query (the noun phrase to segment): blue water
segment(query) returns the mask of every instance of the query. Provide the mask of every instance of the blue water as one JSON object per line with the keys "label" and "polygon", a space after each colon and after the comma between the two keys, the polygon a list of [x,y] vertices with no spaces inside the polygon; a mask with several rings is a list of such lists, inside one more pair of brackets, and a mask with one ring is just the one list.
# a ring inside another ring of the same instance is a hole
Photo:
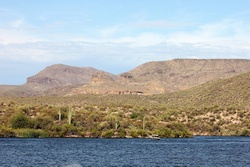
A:
{"label": "blue water", "polygon": [[19,166],[42,167],[46,166],[55,167],[83,167],[87,166],[91,167],[106,166],[118,167],[123,166],[147,166],[154,167],[158,166],[181,167],[205,166],[210,167],[222,166],[231,167],[239,167],[250,166],[250,137],[193,137],[195,138],[183,139],[163,139],[159,140],[141,139],[92,139],[58,138],[28,139],[6,138],[0,139],[0,166],[13,167]]}

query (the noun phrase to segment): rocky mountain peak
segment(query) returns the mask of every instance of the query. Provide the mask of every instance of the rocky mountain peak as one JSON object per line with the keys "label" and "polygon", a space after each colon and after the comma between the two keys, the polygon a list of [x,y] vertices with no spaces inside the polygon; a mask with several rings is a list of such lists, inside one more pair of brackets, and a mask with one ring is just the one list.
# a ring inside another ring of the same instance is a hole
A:
{"label": "rocky mountain peak", "polygon": [[34,85],[42,87],[51,87],[60,86],[79,85],[89,83],[92,79],[93,75],[94,75],[103,71],[101,71],[90,67],[75,67],[61,64],[58,64],[47,67],[43,70],[37,74],[31,77],[27,78],[27,80],[26,84],[30,85]]}

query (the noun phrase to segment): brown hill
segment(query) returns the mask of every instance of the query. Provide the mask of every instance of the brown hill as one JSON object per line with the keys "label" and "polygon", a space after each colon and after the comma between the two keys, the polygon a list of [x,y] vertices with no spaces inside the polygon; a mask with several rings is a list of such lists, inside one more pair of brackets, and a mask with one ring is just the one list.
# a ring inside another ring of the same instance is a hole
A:
{"label": "brown hill", "polygon": [[68,66],[60,64],[49,66],[37,74],[27,79],[27,83],[21,86],[13,87],[0,87],[0,94],[11,95],[23,95],[21,96],[29,95],[47,95],[51,94],[60,95],[87,94],[158,94],[168,92],[173,92],[181,90],[185,90],[212,80],[228,78],[240,74],[245,73],[250,71],[250,60],[236,59],[174,59],[174,60],[154,62],[149,62],[141,65],[132,70],[119,75],[115,75],[89,67],[85,68]]}
{"label": "brown hill", "polygon": [[157,86],[164,88],[164,92],[175,91],[187,89],[200,84],[216,79],[221,79],[230,77],[239,74],[250,71],[250,60],[216,59],[212,59],[208,60],[202,59],[174,59],[176,60],[157,62],[152,62],[146,63],[128,72],[126,75],[130,76],[131,82],[144,83],[157,83]]}
{"label": "brown hill", "polygon": [[233,106],[236,107],[246,108],[250,109],[250,72],[246,72],[248,73],[241,74],[225,79],[220,79],[207,82],[189,89],[177,92],[172,92],[170,93],[155,95],[151,97],[160,103],[168,103],[175,106],[181,106],[185,108],[202,108],[212,106],[216,106],[227,107],[229,108]]}
{"label": "brown hill", "polygon": [[115,78],[116,76],[109,73],[104,72],[90,67],[80,68],[82,67],[75,67],[59,64],[55,65],[53,65],[45,68],[45,69],[34,76],[27,78],[27,80],[26,84],[34,89],[39,90],[47,90],[52,88],[73,87],[78,85],[82,85],[88,83],[92,80],[93,76],[100,74],[98,73],[103,73],[111,78]]}
{"label": "brown hill", "polygon": [[78,85],[90,82],[91,79],[93,75],[99,71],[93,68],[85,68],[75,67],[59,64],[55,65],[54,65],[47,67],[43,70],[34,76],[27,78],[27,84],[34,85],[38,85],[50,87],[59,86]]}
{"label": "brown hill", "polygon": [[168,61],[150,62],[143,64],[128,72],[120,74],[119,79],[112,83],[108,82],[100,83],[97,84],[89,83],[83,87],[79,87],[72,90],[73,94],[84,93],[98,93],[102,94],[106,93],[115,94],[156,94],[168,92],[171,92],[188,89],[212,80],[218,79],[222,79],[234,76],[243,73],[250,71],[250,60],[232,59],[175,59]]}

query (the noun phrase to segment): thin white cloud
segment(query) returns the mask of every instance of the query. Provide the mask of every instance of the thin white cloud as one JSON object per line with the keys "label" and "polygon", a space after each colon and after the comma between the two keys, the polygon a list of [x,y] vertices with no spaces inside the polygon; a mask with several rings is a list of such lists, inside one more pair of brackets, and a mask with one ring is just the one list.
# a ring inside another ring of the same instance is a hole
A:
{"label": "thin white cloud", "polygon": [[34,35],[34,33],[37,28],[33,26],[28,23],[22,18],[17,18],[19,19],[14,19],[8,22],[0,22],[2,26],[0,26],[0,44],[4,44],[6,45],[8,44],[19,43],[36,42],[41,41],[43,40],[39,38]]}
{"label": "thin white cloud", "polygon": [[0,29],[0,43],[4,44],[19,43],[36,42],[40,41],[42,40],[25,31],[16,29]]}
{"label": "thin white cloud", "polygon": [[[250,24],[236,20],[225,20],[218,22],[201,25],[190,31],[175,31],[174,33],[154,32],[143,32],[132,35],[121,35],[125,28],[129,28],[117,25],[96,30],[99,35],[93,37],[86,34],[74,35],[60,33],[51,35],[44,40],[37,37],[28,31],[25,20],[18,19],[10,23],[17,29],[0,29],[0,59],[41,63],[47,62],[51,64],[61,62],[74,62],[78,64],[81,62],[90,62],[89,66],[96,66],[103,70],[109,69],[114,71],[108,71],[114,73],[125,72],[120,69],[128,70],[142,63],[149,61],[164,60],[176,58],[245,58],[250,59]],[[171,25],[165,21],[156,21],[140,23],[141,26],[150,27],[166,27],[182,26],[181,24]],[[62,26],[59,22],[54,26]],[[59,36],[52,41],[51,36],[55,37]]]}
{"label": "thin white cloud", "polygon": [[24,20],[22,19],[17,19],[19,20],[15,20],[9,24],[14,28],[18,28],[24,24]]}
{"label": "thin white cloud", "polygon": [[[94,63],[97,59],[110,60],[115,63],[118,63],[119,60],[126,61],[130,61],[131,64],[135,64],[142,63],[146,61],[161,60],[165,60],[175,58],[188,58],[192,57],[215,58],[240,58],[244,57],[246,58],[250,58],[250,49],[235,49],[230,47],[224,46],[209,45],[201,43],[180,43],[176,44],[164,42],[151,45],[143,45],[139,46],[132,43],[107,43],[85,42],[49,42],[37,42],[33,43],[11,44],[0,46],[0,57],[8,59],[19,60],[31,61],[38,62],[47,62],[68,61],[66,60],[77,61],[87,59],[92,59]],[[136,57],[136,62],[131,62],[131,60],[135,60]],[[105,63],[102,64],[105,66]]]}
{"label": "thin white cloud", "polygon": [[100,30],[99,33],[100,31],[100,36],[104,38],[111,37],[117,33],[118,32],[119,32],[120,27],[118,26],[114,26],[112,27],[108,27]]}
{"label": "thin white cloud", "polygon": [[202,25],[200,26],[195,30],[191,32],[176,32],[168,35],[168,42],[181,43],[201,43],[209,45],[221,46],[225,46],[230,47],[237,49],[249,48],[250,40],[250,36],[249,32],[250,28],[250,24],[248,24],[235,20],[224,20],[224,21],[213,23]]}
{"label": "thin white cloud", "polygon": [[157,45],[161,43],[166,42],[166,37],[165,39],[162,35],[155,33],[143,33],[136,36],[132,36],[117,38],[113,40],[113,42],[118,43],[129,43],[131,47],[144,47]]}
{"label": "thin white cloud", "polygon": [[142,28],[166,28],[171,29],[187,27],[188,26],[193,25],[193,23],[180,22],[174,21],[158,20],[153,20],[149,21],[143,21],[135,23],[135,26]]}

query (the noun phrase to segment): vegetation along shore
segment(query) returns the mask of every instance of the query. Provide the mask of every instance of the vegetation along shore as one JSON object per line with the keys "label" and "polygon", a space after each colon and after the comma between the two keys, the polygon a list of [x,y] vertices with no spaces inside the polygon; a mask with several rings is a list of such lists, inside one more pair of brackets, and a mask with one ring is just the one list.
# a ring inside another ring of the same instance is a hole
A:
{"label": "vegetation along shore", "polygon": [[120,138],[147,138],[155,134],[161,137],[190,137],[197,135],[240,136],[250,136],[250,83],[249,60],[178,60],[162,62],[152,62],[144,64],[131,71],[118,76],[97,71],[90,68],[85,69],[59,65],[50,67],[33,77],[29,77],[26,84],[19,86],[12,86],[0,85],[0,137],[67,137]]}

